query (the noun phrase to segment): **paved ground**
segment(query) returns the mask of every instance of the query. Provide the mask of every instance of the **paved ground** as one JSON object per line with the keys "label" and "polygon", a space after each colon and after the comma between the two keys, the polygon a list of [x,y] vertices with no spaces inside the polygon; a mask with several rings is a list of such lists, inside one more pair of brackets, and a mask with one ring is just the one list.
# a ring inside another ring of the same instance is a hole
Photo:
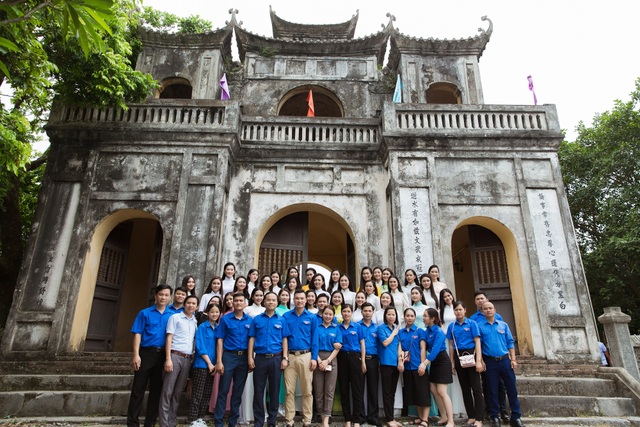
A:
{"label": "paved ground", "polygon": [[[0,426],[7,427],[112,427],[122,427],[126,425],[125,418],[100,417],[56,418],[6,418],[0,420]],[[611,417],[585,417],[583,418],[523,418],[525,425],[540,427],[575,427],[579,426],[592,427],[640,427],[640,417],[617,418]],[[344,427],[344,422],[333,422],[330,427]],[[402,420],[404,426],[409,427],[413,425],[406,420]],[[186,420],[182,420],[181,426],[188,427]],[[464,420],[457,420],[456,425],[460,426]],[[279,423],[278,427],[284,427],[284,424]],[[486,427],[491,425],[488,423],[484,423]]]}

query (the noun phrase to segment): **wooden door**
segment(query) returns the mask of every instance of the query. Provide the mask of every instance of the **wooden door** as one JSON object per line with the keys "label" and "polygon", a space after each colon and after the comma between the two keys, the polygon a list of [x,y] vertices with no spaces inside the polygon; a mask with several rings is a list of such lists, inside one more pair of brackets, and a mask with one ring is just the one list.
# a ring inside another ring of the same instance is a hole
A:
{"label": "wooden door", "polygon": [[509,326],[517,343],[517,336],[509,278],[505,252],[501,241],[494,233],[484,227],[476,226],[469,226],[469,244],[471,252],[475,290],[484,292],[489,300],[494,304],[497,312]]}
{"label": "wooden door", "polygon": [[105,242],[102,252],[91,311],[84,349],[86,351],[113,351],[122,290],[126,271],[126,263],[132,227],[130,223],[124,223],[117,226],[110,234]]}

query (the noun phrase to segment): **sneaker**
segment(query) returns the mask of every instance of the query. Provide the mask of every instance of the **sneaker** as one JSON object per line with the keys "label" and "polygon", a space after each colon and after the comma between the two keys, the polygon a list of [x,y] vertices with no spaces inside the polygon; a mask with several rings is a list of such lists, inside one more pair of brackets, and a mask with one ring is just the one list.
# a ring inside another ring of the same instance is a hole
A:
{"label": "sneaker", "polygon": [[190,424],[190,427],[207,427],[207,423],[202,419],[197,419]]}

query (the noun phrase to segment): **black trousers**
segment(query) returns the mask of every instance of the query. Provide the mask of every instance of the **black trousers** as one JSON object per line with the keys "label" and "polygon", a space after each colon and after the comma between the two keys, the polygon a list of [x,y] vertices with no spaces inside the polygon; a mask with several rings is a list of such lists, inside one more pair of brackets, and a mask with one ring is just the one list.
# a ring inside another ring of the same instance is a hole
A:
{"label": "black trousers", "polygon": [[[462,392],[465,407],[468,417],[472,419],[482,420],[485,413],[485,407],[480,374],[477,372],[475,367],[466,368],[462,368],[457,354],[454,354],[454,358],[455,368]],[[473,353],[472,349],[469,353]]]}
{"label": "black trousers", "polygon": [[365,377],[367,392],[367,409],[366,420],[372,422],[378,420],[379,407],[378,394],[378,389],[380,366],[378,356],[374,357],[368,356],[365,361],[367,371]]}
{"label": "black trousers", "polygon": [[[500,378],[499,382],[498,397],[499,408],[501,413],[507,413],[506,394],[506,388],[502,379]],[[484,400],[485,414],[489,415],[488,411],[489,405],[489,397],[488,382],[485,376],[487,372],[483,372],[481,375]]]}
{"label": "black trousers", "polygon": [[[360,353],[350,352],[340,352],[338,355],[338,368],[339,376],[338,380],[339,384],[343,414],[346,421],[361,424],[366,421],[363,417],[364,407],[363,401],[364,389],[364,378],[361,367],[361,357]],[[353,400],[353,408],[351,405],[351,400]]]}
{"label": "black trousers", "polygon": [[394,400],[399,376],[399,372],[397,366],[380,365],[380,379],[383,385],[382,389],[383,405],[384,413],[386,422],[392,421],[394,418]]}
{"label": "black trousers", "polygon": [[275,426],[279,403],[278,399],[279,397],[281,377],[281,369],[282,355],[267,358],[265,355],[255,355],[255,368],[253,372],[254,397],[253,404],[253,408],[255,423],[255,427],[263,427],[265,416],[264,392],[268,380],[268,391],[269,399],[267,411],[268,415],[267,426]]}
{"label": "black trousers", "polygon": [[147,347],[145,348],[140,348],[139,353],[141,360],[141,364],[139,370],[135,372],[131,392],[127,413],[127,427],[137,427],[140,425],[139,418],[147,384],[149,384],[149,391],[144,427],[153,427],[157,421],[159,408],[159,401],[162,387],[163,377],[162,377],[165,359],[165,353],[164,348]]}

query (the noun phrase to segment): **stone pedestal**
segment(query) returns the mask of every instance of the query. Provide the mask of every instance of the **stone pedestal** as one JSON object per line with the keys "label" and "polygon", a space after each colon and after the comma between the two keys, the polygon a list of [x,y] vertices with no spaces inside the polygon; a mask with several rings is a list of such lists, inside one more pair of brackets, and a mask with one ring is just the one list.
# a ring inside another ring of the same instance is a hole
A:
{"label": "stone pedestal", "polygon": [[640,381],[640,374],[634,350],[631,341],[628,325],[631,319],[629,315],[622,313],[620,307],[608,307],[604,309],[604,314],[598,317],[598,321],[604,325],[607,342],[613,366],[625,368],[636,380]]}

